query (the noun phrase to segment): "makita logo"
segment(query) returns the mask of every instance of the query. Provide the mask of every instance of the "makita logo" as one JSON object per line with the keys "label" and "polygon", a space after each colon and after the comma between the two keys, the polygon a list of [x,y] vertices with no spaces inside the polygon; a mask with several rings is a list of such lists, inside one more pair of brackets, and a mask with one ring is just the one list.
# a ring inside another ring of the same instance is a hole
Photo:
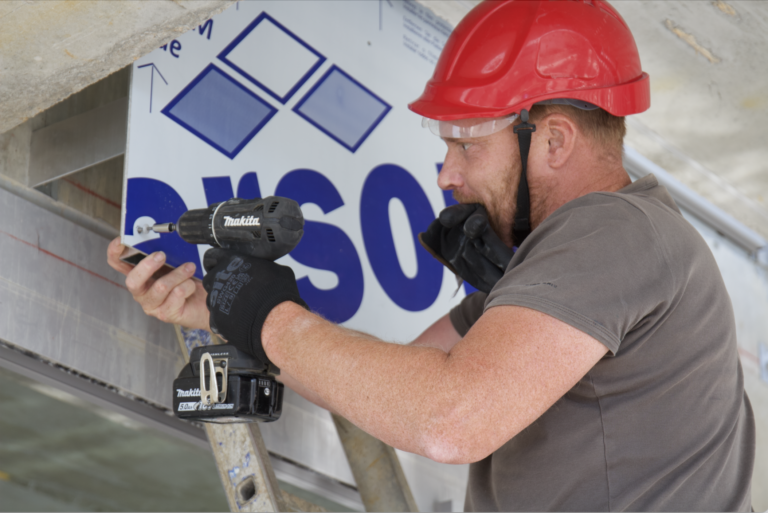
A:
{"label": "makita logo", "polygon": [[177,389],[177,397],[198,397],[202,394],[200,394],[200,388],[197,388],[188,390]]}
{"label": "makita logo", "polygon": [[228,216],[224,216],[225,223],[224,224],[225,227],[248,226],[260,226],[259,217],[247,216],[248,217],[235,218]]}

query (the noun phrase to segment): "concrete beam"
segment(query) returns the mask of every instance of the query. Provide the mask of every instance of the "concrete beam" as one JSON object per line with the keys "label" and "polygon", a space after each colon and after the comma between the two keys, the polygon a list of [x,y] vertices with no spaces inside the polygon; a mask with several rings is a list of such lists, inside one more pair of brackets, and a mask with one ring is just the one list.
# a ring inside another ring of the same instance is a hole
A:
{"label": "concrete beam", "polygon": [[124,98],[41,129],[32,133],[28,180],[28,186],[35,187],[61,177],[87,168],[124,154],[126,149],[128,117],[128,99]]}
{"label": "concrete beam", "polygon": [[91,1],[75,0],[7,0],[0,3],[0,129],[0,134],[5,132],[89,85],[115,72],[183,33],[189,31],[236,1],[234,0],[147,0],[139,2],[131,0]]}

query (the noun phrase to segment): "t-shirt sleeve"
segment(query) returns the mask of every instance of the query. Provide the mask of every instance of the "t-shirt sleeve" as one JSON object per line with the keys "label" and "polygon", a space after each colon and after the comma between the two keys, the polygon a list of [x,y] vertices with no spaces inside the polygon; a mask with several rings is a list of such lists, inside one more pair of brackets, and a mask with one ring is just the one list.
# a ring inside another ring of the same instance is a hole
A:
{"label": "t-shirt sleeve", "polygon": [[635,204],[618,196],[603,194],[575,201],[553,214],[534,230],[513,258],[507,271],[488,296],[485,309],[506,305],[527,307],[555,317],[600,341],[615,356],[625,336],[647,316],[671,300],[673,281],[666,259],[663,242],[655,234],[654,226],[647,214]]}
{"label": "t-shirt sleeve", "polygon": [[484,305],[487,297],[486,293],[478,291],[468,295],[455,307],[449,312],[449,317],[453,326],[463,338],[472,326],[480,317],[484,310]]}

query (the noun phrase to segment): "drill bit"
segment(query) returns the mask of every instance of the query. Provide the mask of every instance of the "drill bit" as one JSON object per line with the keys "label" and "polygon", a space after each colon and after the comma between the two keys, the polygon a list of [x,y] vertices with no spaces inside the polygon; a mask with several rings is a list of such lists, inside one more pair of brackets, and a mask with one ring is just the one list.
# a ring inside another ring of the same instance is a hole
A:
{"label": "drill bit", "polygon": [[160,224],[156,224],[150,229],[156,233],[173,233],[176,229],[176,225],[173,223],[164,223]]}

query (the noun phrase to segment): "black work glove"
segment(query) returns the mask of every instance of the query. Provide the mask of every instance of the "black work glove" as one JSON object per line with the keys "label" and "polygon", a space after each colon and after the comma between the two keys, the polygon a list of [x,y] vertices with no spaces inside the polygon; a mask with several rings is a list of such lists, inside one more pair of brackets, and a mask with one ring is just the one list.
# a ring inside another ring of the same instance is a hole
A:
{"label": "black work glove", "polygon": [[479,290],[488,293],[503,275],[514,252],[504,244],[490,226],[485,208],[478,204],[460,204],[445,208],[436,220],[431,223],[426,232],[418,234],[421,244],[437,259],[458,276]]}
{"label": "black work glove", "polygon": [[205,252],[203,265],[207,273],[203,280],[203,286],[208,293],[207,304],[210,314],[210,326],[212,331],[221,336],[230,344],[262,361],[266,366],[271,364],[262,346],[261,331],[264,323],[271,310],[282,302],[290,300],[306,308],[306,304],[300,297],[293,271],[290,267],[280,265],[268,260],[248,256],[229,250],[214,248]]}

